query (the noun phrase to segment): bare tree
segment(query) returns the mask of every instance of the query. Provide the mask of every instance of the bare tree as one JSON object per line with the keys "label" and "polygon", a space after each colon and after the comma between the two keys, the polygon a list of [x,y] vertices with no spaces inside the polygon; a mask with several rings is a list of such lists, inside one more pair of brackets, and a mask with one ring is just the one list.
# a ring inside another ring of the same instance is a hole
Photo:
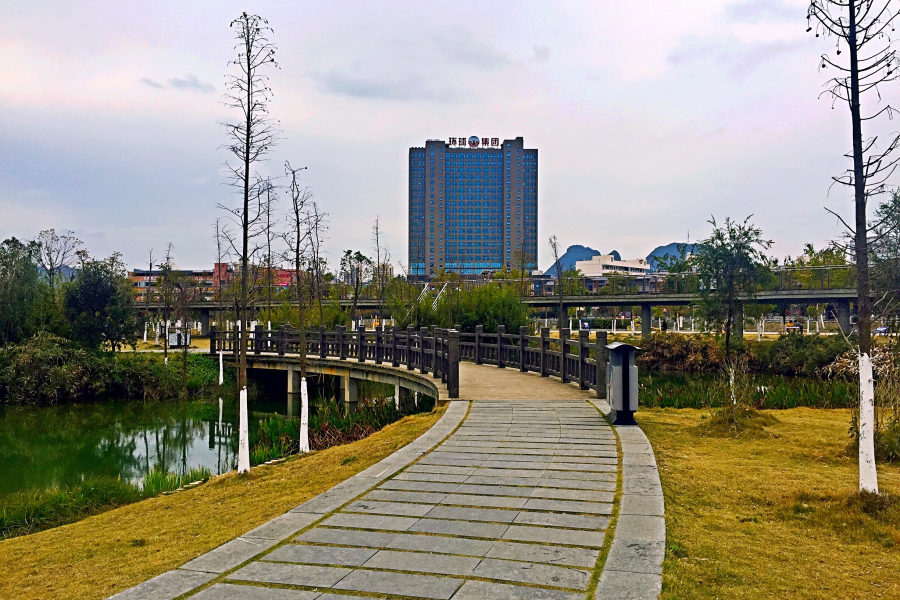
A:
{"label": "bare tree", "polygon": [[263,226],[266,244],[265,263],[266,261],[265,281],[267,292],[267,311],[268,319],[271,320],[272,302],[273,295],[274,277],[273,271],[274,267],[274,260],[272,247],[273,239],[279,235],[275,232],[275,226],[279,224],[277,218],[273,219],[273,210],[277,205],[277,198],[275,195],[275,187],[272,183],[270,178],[266,178],[265,182],[263,186],[266,194],[266,198],[263,215],[265,220]]}
{"label": "bare tree", "polygon": [[836,37],[836,55],[842,55],[842,47],[849,51],[846,61],[823,54],[819,63],[822,69],[830,68],[838,73],[828,81],[824,94],[831,97],[833,103],[844,102],[849,106],[852,129],[852,151],[846,155],[853,165],[842,175],[833,177],[834,182],[851,188],[854,194],[855,216],[852,226],[833,211],[852,235],[857,268],[857,307],[860,354],[871,354],[872,342],[871,332],[872,312],[870,293],[869,234],[871,230],[866,214],[867,201],[870,197],[887,192],[886,181],[893,174],[900,156],[893,154],[900,144],[900,134],[894,132],[879,150],[878,135],[864,139],[861,125],[883,115],[891,118],[897,111],[889,103],[865,114],[862,105],[863,95],[873,103],[881,100],[879,85],[898,80],[900,64],[890,36],[898,13],[891,13],[891,0],[811,0],[808,12],[809,31],[815,30],[817,36]]}
{"label": "bare tree", "polygon": [[148,265],[148,277],[147,282],[146,301],[145,303],[148,314],[149,314],[149,310],[151,298],[151,289],[153,282],[153,249],[151,248],[149,252]]}
{"label": "bare tree", "polygon": [[246,385],[247,356],[248,278],[250,266],[249,238],[255,220],[251,217],[250,204],[253,186],[258,188],[261,180],[253,175],[252,169],[255,163],[263,159],[277,141],[280,133],[275,120],[270,117],[268,108],[272,95],[268,77],[263,70],[268,66],[278,67],[275,58],[276,47],[267,37],[273,33],[266,19],[245,12],[229,25],[236,30],[236,42],[237,57],[229,63],[238,73],[226,75],[226,90],[223,101],[226,106],[240,111],[241,119],[235,123],[224,123],[230,142],[226,147],[239,162],[235,165],[227,164],[233,185],[242,189],[243,202],[240,208],[227,210],[238,219],[241,230],[241,243],[237,253],[241,264],[239,315],[242,324],[239,349],[239,389]]}
{"label": "bare tree", "polygon": [[[871,411],[874,403],[874,387],[871,364],[872,336],[872,304],[870,296],[870,274],[869,235],[873,227],[867,220],[866,209],[869,198],[888,191],[885,183],[895,171],[900,155],[894,154],[900,144],[900,133],[893,133],[879,147],[877,135],[865,138],[861,126],[885,115],[890,119],[897,111],[889,104],[863,112],[863,96],[872,104],[881,100],[880,86],[897,80],[900,75],[900,62],[892,45],[892,35],[898,13],[891,10],[892,0],[811,0],[808,10],[808,32],[814,29],[816,37],[823,36],[835,38],[835,59],[824,53],[820,60],[821,68],[836,71],[835,76],[828,81],[824,95],[831,96],[832,103],[845,102],[850,110],[852,149],[847,155],[853,165],[842,175],[833,177],[834,182],[853,189],[855,213],[852,227],[834,211],[828,210],[840,219],[852,237],[857,270],[857,306],[859,341],[860,409],[859,443],[860,453],[860,489],[878,493],[877,475],[875,467]],[[836,58],[842,51],[842,47],[849,51],[846,59]]]}
{"label": "bare tree", "polygon": [[82,241],[75,237],[73,231],[68,231],[60,235],[56,233],[55,229],[40,231],[36,240],[39,244],[38,263],[47,275],[52,297],[55,301],[55,284],[64,266],[70,266],[71,260],[75,258],[77,250],[82,246]]}
{"label": "bare tree", "polygon": [[375,254],[375,281],[377,289],[379,302],[379,318],[383,323],[384,315],[384,302],[385,292],[388,276],[387,271],[390,260],[390,253],[387,245],[382,243],[380,225],[380,216],[376,214],[376,218],[372,228],[372,238]]}
{"label": "bare tree", "polygon": [[328,228],[327,218],[328,212],[320,212],[317,202],[311,202],[309,219],[310,237],[310,254],[312,282],[311,291],[314,291],[318,306],[320,327],[324,325],[323,295],[324,277],[327,265],[322,253],[322,243]]}
{"label": "bare tree", "polygon": [[558,298],[559,314],[557,327],[561,332],[564,315],[564,295],[562,275],[562,266],[560,262],[559,245],[557,237],[553,234],[548,240],[554,259],[554,263],[556,270],[557,277],[556,288],[557,286],[556,294]]}
{"label": "bare tree", "polygon": [[163,349],[164,359],[167,363],[168,355],[168,344],[169,322],[173,315],[175,309],[176,297],[176,289],[175,272],[172,253],[174,249],[174,245],[169,243],[166,250],[165,261],[159,264],[159,275],[155,284],[160,288],[160,293],[158,294],[159,312],[163,325]]}
{"label": "bare tree", "polygon": [[294,281],[298,310],[298,326],[300,334],[301,362],[300,366],[301,378],[306,378],[306,354],[303,350],[306,346],[305,331],[306,333],[304,305],[306,300],[303,285],[303,267],[309,260],[310,239],[312,234],[307,204],[312,201],[312,192],[300,185],[298,174],[307,167],[293,169],[289,162],[285,162],[285,171],[289,181],[290,212],[289,214],[291,229],[282,234],[284,240],[289,247],[286,258],[294,265]]}

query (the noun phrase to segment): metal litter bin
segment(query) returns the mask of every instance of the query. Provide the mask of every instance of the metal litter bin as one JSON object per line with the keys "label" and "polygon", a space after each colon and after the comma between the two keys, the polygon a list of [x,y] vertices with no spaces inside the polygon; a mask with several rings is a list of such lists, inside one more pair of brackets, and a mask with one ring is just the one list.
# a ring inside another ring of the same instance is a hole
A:
{"label": "metal litter bin", "polygon": [[609,361],[607,367],[607,399],[612,409],[611,417],[614,425],[635,425],[634,414],[638,406],[638,369],[634,363],[636,351],[641,349],[635,346],[619,342],[615,342],[606,346],[609,351]]}

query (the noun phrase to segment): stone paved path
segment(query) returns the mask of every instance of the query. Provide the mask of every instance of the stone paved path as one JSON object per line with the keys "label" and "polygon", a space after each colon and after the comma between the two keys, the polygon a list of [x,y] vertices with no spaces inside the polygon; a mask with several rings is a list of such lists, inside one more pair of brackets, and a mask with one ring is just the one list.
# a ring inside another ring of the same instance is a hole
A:
{"label": "stone paved path", "polygon": [[269,550],[192,597],[198,600],[335,600],[339,598],[400,597],[464,600],[493,598],[583,600],[591,583],[613,506],[617,472],[616,438],[596,408],[586,401],[531,402],[527,401],[485,401],[472,403],[469,415],[456,432],[429,454],[288,542]]}

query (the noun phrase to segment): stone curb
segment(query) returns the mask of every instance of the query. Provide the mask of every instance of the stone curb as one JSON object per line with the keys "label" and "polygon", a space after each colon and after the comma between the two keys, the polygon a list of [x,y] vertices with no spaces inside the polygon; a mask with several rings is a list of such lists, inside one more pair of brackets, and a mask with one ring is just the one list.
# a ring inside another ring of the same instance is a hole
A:
{"label": "stone curb", "polygon": [[[652,447],[644,432],[637,426],[614,426],[619,437],[622,450],[622,471],[623,481],[621,502],[615,533],[595,595],[595,600],[656,600],[661,592],[661,577],[666,538],[663,495],[657,467]],[[612,409],[605,400],[590,401],[608,417]]]}
{"label": "stone curb", "polygon": [[390,477],[433,448],[457,428],[467,413],[469,401],[453,401],[439,421],[426,432],[410,443],[372,466],[302,504],[243,535],[196,558],[181,566],[110,597],[106,600],[171,600],[205,584],[298,532]]}

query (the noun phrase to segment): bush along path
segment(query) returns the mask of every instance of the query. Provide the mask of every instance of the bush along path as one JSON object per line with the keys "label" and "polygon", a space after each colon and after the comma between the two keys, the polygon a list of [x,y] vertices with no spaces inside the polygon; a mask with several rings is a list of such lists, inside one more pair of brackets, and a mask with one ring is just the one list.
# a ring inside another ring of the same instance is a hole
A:
{"label": "bush along path", "polygon": [[[414,442],[356,476],[245,535],[152,580],[114,596],[115,600],[193,598],[200,600],[258,598],[302,598],[332,600],[347,595],[435,599],[534,598],[567,600],[614,597],[655,598],[659,591],[659,571],[664,532],[658,479],[649,446],[636,427],[622,439],[626,467],[634,477],[622,485],[618,437],[597,408],[587,401],[477,401],[452,403],[440,422]],[[616,538],[620,497],[629,499],[620,544]],[[610,571],[601,575],[608,560]]]}

